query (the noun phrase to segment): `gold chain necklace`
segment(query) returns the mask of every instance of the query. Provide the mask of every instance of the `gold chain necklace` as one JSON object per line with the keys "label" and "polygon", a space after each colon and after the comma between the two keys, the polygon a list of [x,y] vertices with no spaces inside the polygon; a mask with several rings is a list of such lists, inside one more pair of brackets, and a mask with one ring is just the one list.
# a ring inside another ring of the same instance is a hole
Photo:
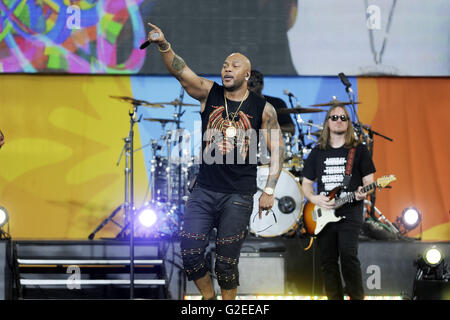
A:
{"label": "gold chain necklace", "polygon": [[228,127],[227,128],[225,132],[225,133],[228,138],[232,138],[236,136],[237,131],[236,126],[236,124],[234,120],[248,94],[248,91],[246,91],[235,113],[234,114],[232,119],[230,121],[230,116],[228,111],[227,100],[226,95],[224,90],[225,109],[226,111],[226,123]]}

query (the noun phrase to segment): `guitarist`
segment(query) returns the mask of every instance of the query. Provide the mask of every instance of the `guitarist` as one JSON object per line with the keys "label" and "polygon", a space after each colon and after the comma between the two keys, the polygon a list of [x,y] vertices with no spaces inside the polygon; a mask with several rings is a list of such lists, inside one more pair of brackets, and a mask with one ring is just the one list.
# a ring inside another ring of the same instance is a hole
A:
{"label": "guitarist", "polygon": [[[360,264],[358,257],[358,237],[364,219],[363,214],[363,201],[367,195],[361,191],[363,186],[373,183],[375,168],[367,148],[356,139],[347,109],[342,105],[334,105],[328,111],[323,124],[323,129],[316,146],[311,152],[304,165],[302,187],[303,192],[308,201],[325,209],[334,209],[335,199],[329,199],[328,194],[335,188],[343,185],[348,156],[351,149],[355,147],[351,172],[351,177],[347,183],[347,188],[337,197],[356,191],[356,201],[344,205],[335,211],[336,216],[346,216],[337,223],[330,223],[317,235],[317,239],[321,261],[321,265],[326,293],[329,300],[342,300],[344,295],[338,262],[340,258],[342,275],[346,285],[346,292],[352,300],[364,299],[364,294]],[[316,180],[317,184],[318,194],[315,194],[313,185]]]}

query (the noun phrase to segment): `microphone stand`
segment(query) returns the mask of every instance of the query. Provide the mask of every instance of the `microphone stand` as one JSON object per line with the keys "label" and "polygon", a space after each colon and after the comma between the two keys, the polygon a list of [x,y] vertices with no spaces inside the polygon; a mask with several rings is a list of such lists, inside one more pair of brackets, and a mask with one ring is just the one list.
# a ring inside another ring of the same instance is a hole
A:
{"label": "microphone stand", "polygon": [[346,91],[349,97],[349,100],[351,103],[353,114],[355,115],[356,121],[357,122],[353,122],[354,125],[357,129],[358,135],[363,137],[362,138],[363,142],[367,145],[371,139],[364,133],[363,129],[363,125],[360,121],[358,114],[355,107],[353,90],[352,90],[350,85],[346,85]]}
{"label": "microphone stand", "polygon": [[134,146],[134,124],[141,121],[142,115],[137,121],[136,119],[138,104],[133,103],[133,107],[129,110],[130,122],[130,129],[128,137],[125,140],[126,167],[125,172],[126,176],[125,187],[125,201],[124,205],[125,213],[125,219],[127,219],[130,230],[130,236],[129,240],[130,246],[130,299],[134,299],[134,221],[135,217],[134,198]]}
{"label": "microphone stand", "polygon": [[[346,84],[346,91],[349,97],[349,101],[351,102],[353,114],[355,115],[356,121],[352,123],[357,129],[358,136],[361,138],[361,135],[364,144],[368,146],[368,148],[371,158],[373,158],[373,141],[370,136],[369,138],[364,131],[364,125],[360,121],[355,105],[354,100],[354,96],[353,91],[350,84]],[[371,209],[369,215],[376,220],[374,212],[375,212],[376,190],[371,193],[370,197],[371,201]]]}
{"label": "microphone stand", "polygon": [[[385,139],[392,142],[394,140],[393,139],[383,135],[373,130],[372,130],[370,126],[362,125],[362,129],[364,129],[368,131],[370,140],[370,146],[369,151],[371,155],[372,158],[373,156],[373,144],[374,146],[373,136],[376,135],[380,136]],[[376,194],[376,188],[373,193],[370,196],[370,209],[371,207],[370,213],[369,213],[374,220],[378,220],[379,221],[375,216],[376,206],[375,208]]]}
{"label": "microphone stand", "polygon": [[[376,134],[390,141],[394,141],[392,139],[385,136],[374,131],[369,127],[362,124],[356,111],[353,94],[353,90],[352,90],[350,85],[346,85],[346,91],[349,97],[352,107],[352,109],[356,119],[356,122],[353,122],[354,127],[356,127],[359,138],[362,136],[363,143],[367,145],[371,158],[373,158],[373,134]],[[373,193],[370,194],[370,206],[371,206],[369,214],[374,220],[378,220],[375,216],[375,214],[376,188]],[[365,128],[369,133],[368,136],[364,131]]]}
{"label": "microphone stand", "polygon": [[[134,136],[134,125],[142,120],[142,114],[136,121],[137,112],[139,104],[138,102],[133,102],[132,107],[129,111],[130,123],[130,130],[128,136],[123,139],[125,143],[118,160],[117,165],[119,164],[124,153],[125,153],[125,179],[124,202],[120,205],[111,213],[109,217],[102,221],[98,227],[87,237],[91,240],[93,240],[97,232],[99,231],[110,221],[122,228],[122,229],[116,237],[116,239],[124,237],[128,227],[130,230],[130,236],[129,240],[130,248],[130,299],[134,299],[134,221],[135,217],[134,198]],[[124,226],[113,220],[114,216],[122,209],[124,210]]]}
{"label": "microphone stand", "polygon": [[[305,145],[304,138],[301,128],[296,118],[295,121],[294,121],[297,127],[298,131],[299,139],[300,137],[298,144],[297,149],[298,147],[298,152],[301,152],[302,150],[301,145]],[[294,109],[295,108],[292,100],[292,95],[290,94],[288,95],[289,99],[289,102],[292,109]]]}

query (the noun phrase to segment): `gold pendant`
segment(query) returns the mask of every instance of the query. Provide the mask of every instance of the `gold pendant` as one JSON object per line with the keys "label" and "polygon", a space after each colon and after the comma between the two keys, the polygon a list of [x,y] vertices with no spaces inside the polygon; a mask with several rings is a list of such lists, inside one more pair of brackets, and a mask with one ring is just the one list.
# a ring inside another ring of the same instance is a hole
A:
{"label": "gold pendant", "polygon": [[229,126],[226,130],[226,135],[228,138],[232,138],[236,136],[236,128],[233,126]]}

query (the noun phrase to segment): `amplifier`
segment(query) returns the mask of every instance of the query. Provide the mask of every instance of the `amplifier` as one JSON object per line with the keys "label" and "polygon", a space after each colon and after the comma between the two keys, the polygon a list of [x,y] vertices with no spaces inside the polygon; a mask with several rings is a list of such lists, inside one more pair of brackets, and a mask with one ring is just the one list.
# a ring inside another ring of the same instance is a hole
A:
{"label": "amplifier", "polygon": [[[241,253],[239,261],[239,280],[240,284],[237,290],[237,294],[244,295],[280,295],[285,294],[285,282],[286,278],[284,253],[280,252],[259,252],[255,253]],[[193,281],[187,281],[186,286],[186,295],[198,295],[199,292]],[[216,293],[220,295],[220,288],[215,277],[213,282]],[[212,269],[214,269],[214,261],[211,262]]]}

